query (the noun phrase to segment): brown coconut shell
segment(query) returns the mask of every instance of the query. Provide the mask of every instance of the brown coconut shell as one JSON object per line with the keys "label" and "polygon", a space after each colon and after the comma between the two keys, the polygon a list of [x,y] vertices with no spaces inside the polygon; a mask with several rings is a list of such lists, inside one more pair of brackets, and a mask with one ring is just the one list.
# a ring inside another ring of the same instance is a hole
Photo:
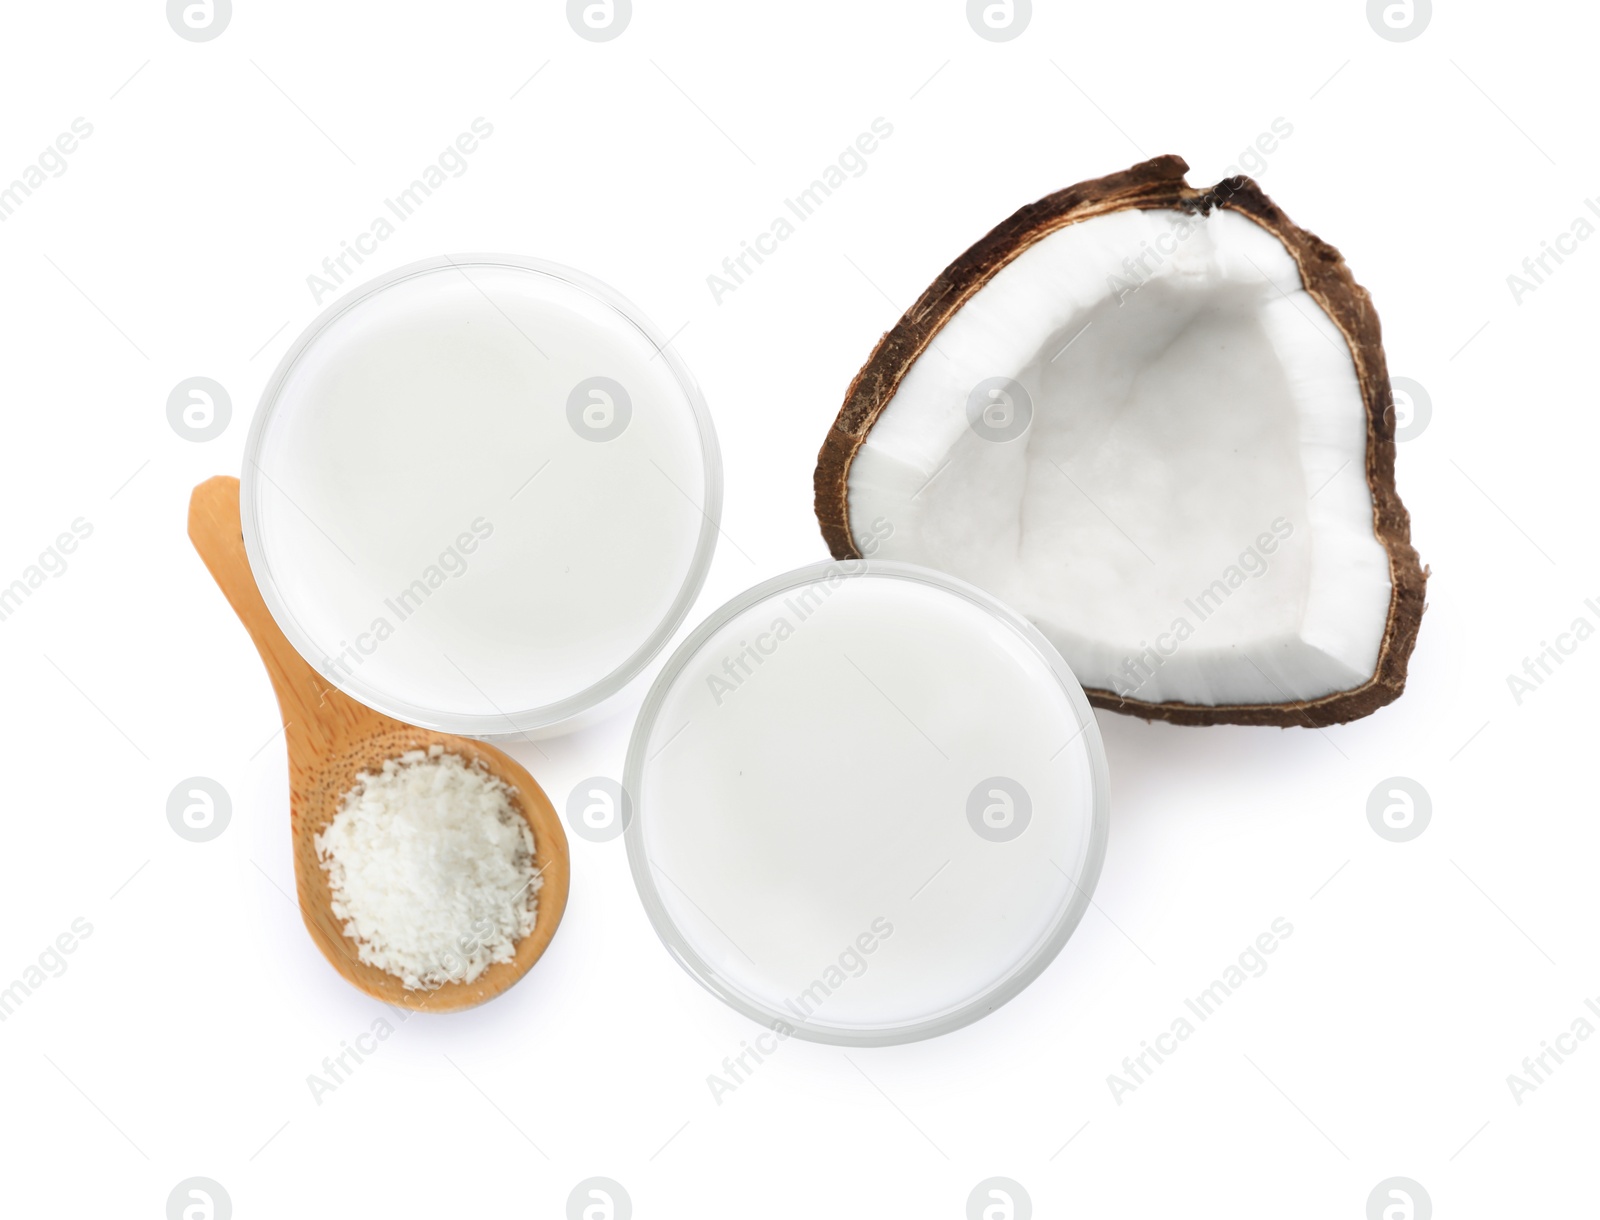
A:
{"label": "brown coconut shell", "polygon": [[1375,674],[1360,686],[1313,699],[1270,704],[1202,705],[1123,698],[1110,690],[1085,688],[1090,702],[1099,708],[1182,724],[1232,724],[1322,727],[1363,717],[1396,699],[1403,690],[1424,607],[1427,572],[1410,542],[1410,519],[1395,487],[1395,419],[1379,321],[1367,291],[1356,282],[1338,250],[1291,222],[1250,177],[1231,177],[1204,191],[1187,185],[1185,161],[1167,154],[1110,175],[1071,186],[1020,209],[951,263],[881,340],[850,385],[842,407],[821,448],[814,477],[815,510],[825,540],[835,559],[860,558],[850,527],[849,474],[854,457],[911,366],[955,313],[1009,262],[1034,243],[1064,226],[1121,209],[1172,209],[1205,216],[1218,207],[1243,214],[1279,239],[1295,259],[1305,288],[1345,337],[1354,361],[1367,415],[1366,477],[1372,494],[1374,534],[1389,556],[1392,596]]}

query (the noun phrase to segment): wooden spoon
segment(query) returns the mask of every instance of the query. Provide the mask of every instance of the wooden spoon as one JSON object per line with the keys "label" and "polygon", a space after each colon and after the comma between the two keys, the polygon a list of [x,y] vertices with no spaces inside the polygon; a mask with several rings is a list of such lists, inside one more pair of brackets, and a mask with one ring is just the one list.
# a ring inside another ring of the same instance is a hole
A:
{"label": "wooden spoon", "polygon": [[[287,640],[265,605],[250,568],[242,536],[237,478],[215,477],[199,485],[192,494],[187,525],[192,542],[255,643],[270,676],[283,717],[289,765],[291,827],[298,898],[304,923],[323,955],[344,978],[378,1000],[418,1011],[445,1012],[468,1008],[492,998],[516,983],[542,955],[563,916],[569,888],[568,844],[559,817],[545,793],[525,769],[505,753],[478,741],[411,726],[383,715],[350,698],[313,670]],[[358,776],[407,751],[437,744],[471,762],[480,762],[511,788],[535,838],[535,863],[542,877],[535,928],[517,944],[513,961],[491,965],[472,983],[449,983],[431,991],[406,989],[399,978],[359,960],[356,947],[332,911],[328,878],[317,857],[314,840],[336,815],[341,796],[353,787]]]}

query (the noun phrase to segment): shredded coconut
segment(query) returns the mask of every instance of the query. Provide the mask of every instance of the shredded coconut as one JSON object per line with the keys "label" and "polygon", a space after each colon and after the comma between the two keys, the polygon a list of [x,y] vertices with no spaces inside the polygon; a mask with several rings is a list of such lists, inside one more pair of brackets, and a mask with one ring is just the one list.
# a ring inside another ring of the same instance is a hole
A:
{"label": "shredded coconut", "polygon": [[535,846],[529,824],[517,811],[512,790],[484,767],[435,746],[386,760],[378,773],[365,772],[341,799],[339,811],[314,844],[330,882],[333,914],[343,921],[343,933],[356,942],[360,960],[400,978],[407,989],[434,989],[448,982],[472,982],[492,963],[511,961],[516,945],[534,927],[541,879],[534,866]]}

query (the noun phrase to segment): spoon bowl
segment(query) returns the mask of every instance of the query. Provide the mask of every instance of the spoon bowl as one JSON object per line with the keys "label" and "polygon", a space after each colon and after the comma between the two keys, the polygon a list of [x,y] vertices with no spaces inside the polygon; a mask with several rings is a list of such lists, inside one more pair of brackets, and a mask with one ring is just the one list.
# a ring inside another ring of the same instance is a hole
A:
{"label": "spoon bowl", "polygon": [[[347,981],[380,1001],[418,1011],[447,1012],[473,1007],[505,991],[527,973],[548,946],[564,913],[569,885],[568,845],[558,814],[534,778],[510,756],[482,742],[409,725],[372,710],[333,687],[294,650],[267,608],[250,568],[242,536],[237,478],[216,476],[195,488],[190,501],[188,530],[191,541],[254,641],[271,679],[283,719],[289,769],[291,832],[298,901],[305,926],[327,960]],[[342,796],[353,788],[359,776],[408,751],[435,745],[485,768],[512,790],[517,810],[529,823],[535,843],[535,865],[542,879],[534,929],[516,945],[513,960],[492,964],[471,983],[450,982],[431,990],[408,990],[399,978],[360,960],[356,943],[344,934],[341,921],[333,912],[328,876],[318,857],[314,840],[336,816]]]}

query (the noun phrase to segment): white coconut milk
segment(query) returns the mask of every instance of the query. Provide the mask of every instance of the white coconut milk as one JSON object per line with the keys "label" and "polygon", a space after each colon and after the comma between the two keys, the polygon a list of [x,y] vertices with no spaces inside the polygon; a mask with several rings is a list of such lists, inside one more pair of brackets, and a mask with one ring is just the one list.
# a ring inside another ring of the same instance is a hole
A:
{"label": "white coconut milk", "polygon": [[718,490],[714,442],[686,374],[600,287],[502,261],[457,259],[405,275],[317,325],[268,387],[245,474],[246,534],[257,575],[282,626],[313,665],[355,696],[405,719],[464,731],[503,732],[561,720],[620,684],[658,648],[694,597],[714,540]]}
{"label": "white coconut milk", "polygon": [[643,712],[628,763],[637,806],[628,844],[648,907],[658,895],[657,923],[702,963],[700,972],[754,1016],[781,1019],[812,1036],[848,1041],[894,1040],[908,1028],[974,1019],[970,1007],[999,992],[998,1004],[1049,960],[1087,900],[1103,849],[1103,755],[1087,703],[1042,638],[1000,610],[894,566],[847,577],[835,564],[797,585],[768,592],[717,624],[686,660],[675,657]]}

